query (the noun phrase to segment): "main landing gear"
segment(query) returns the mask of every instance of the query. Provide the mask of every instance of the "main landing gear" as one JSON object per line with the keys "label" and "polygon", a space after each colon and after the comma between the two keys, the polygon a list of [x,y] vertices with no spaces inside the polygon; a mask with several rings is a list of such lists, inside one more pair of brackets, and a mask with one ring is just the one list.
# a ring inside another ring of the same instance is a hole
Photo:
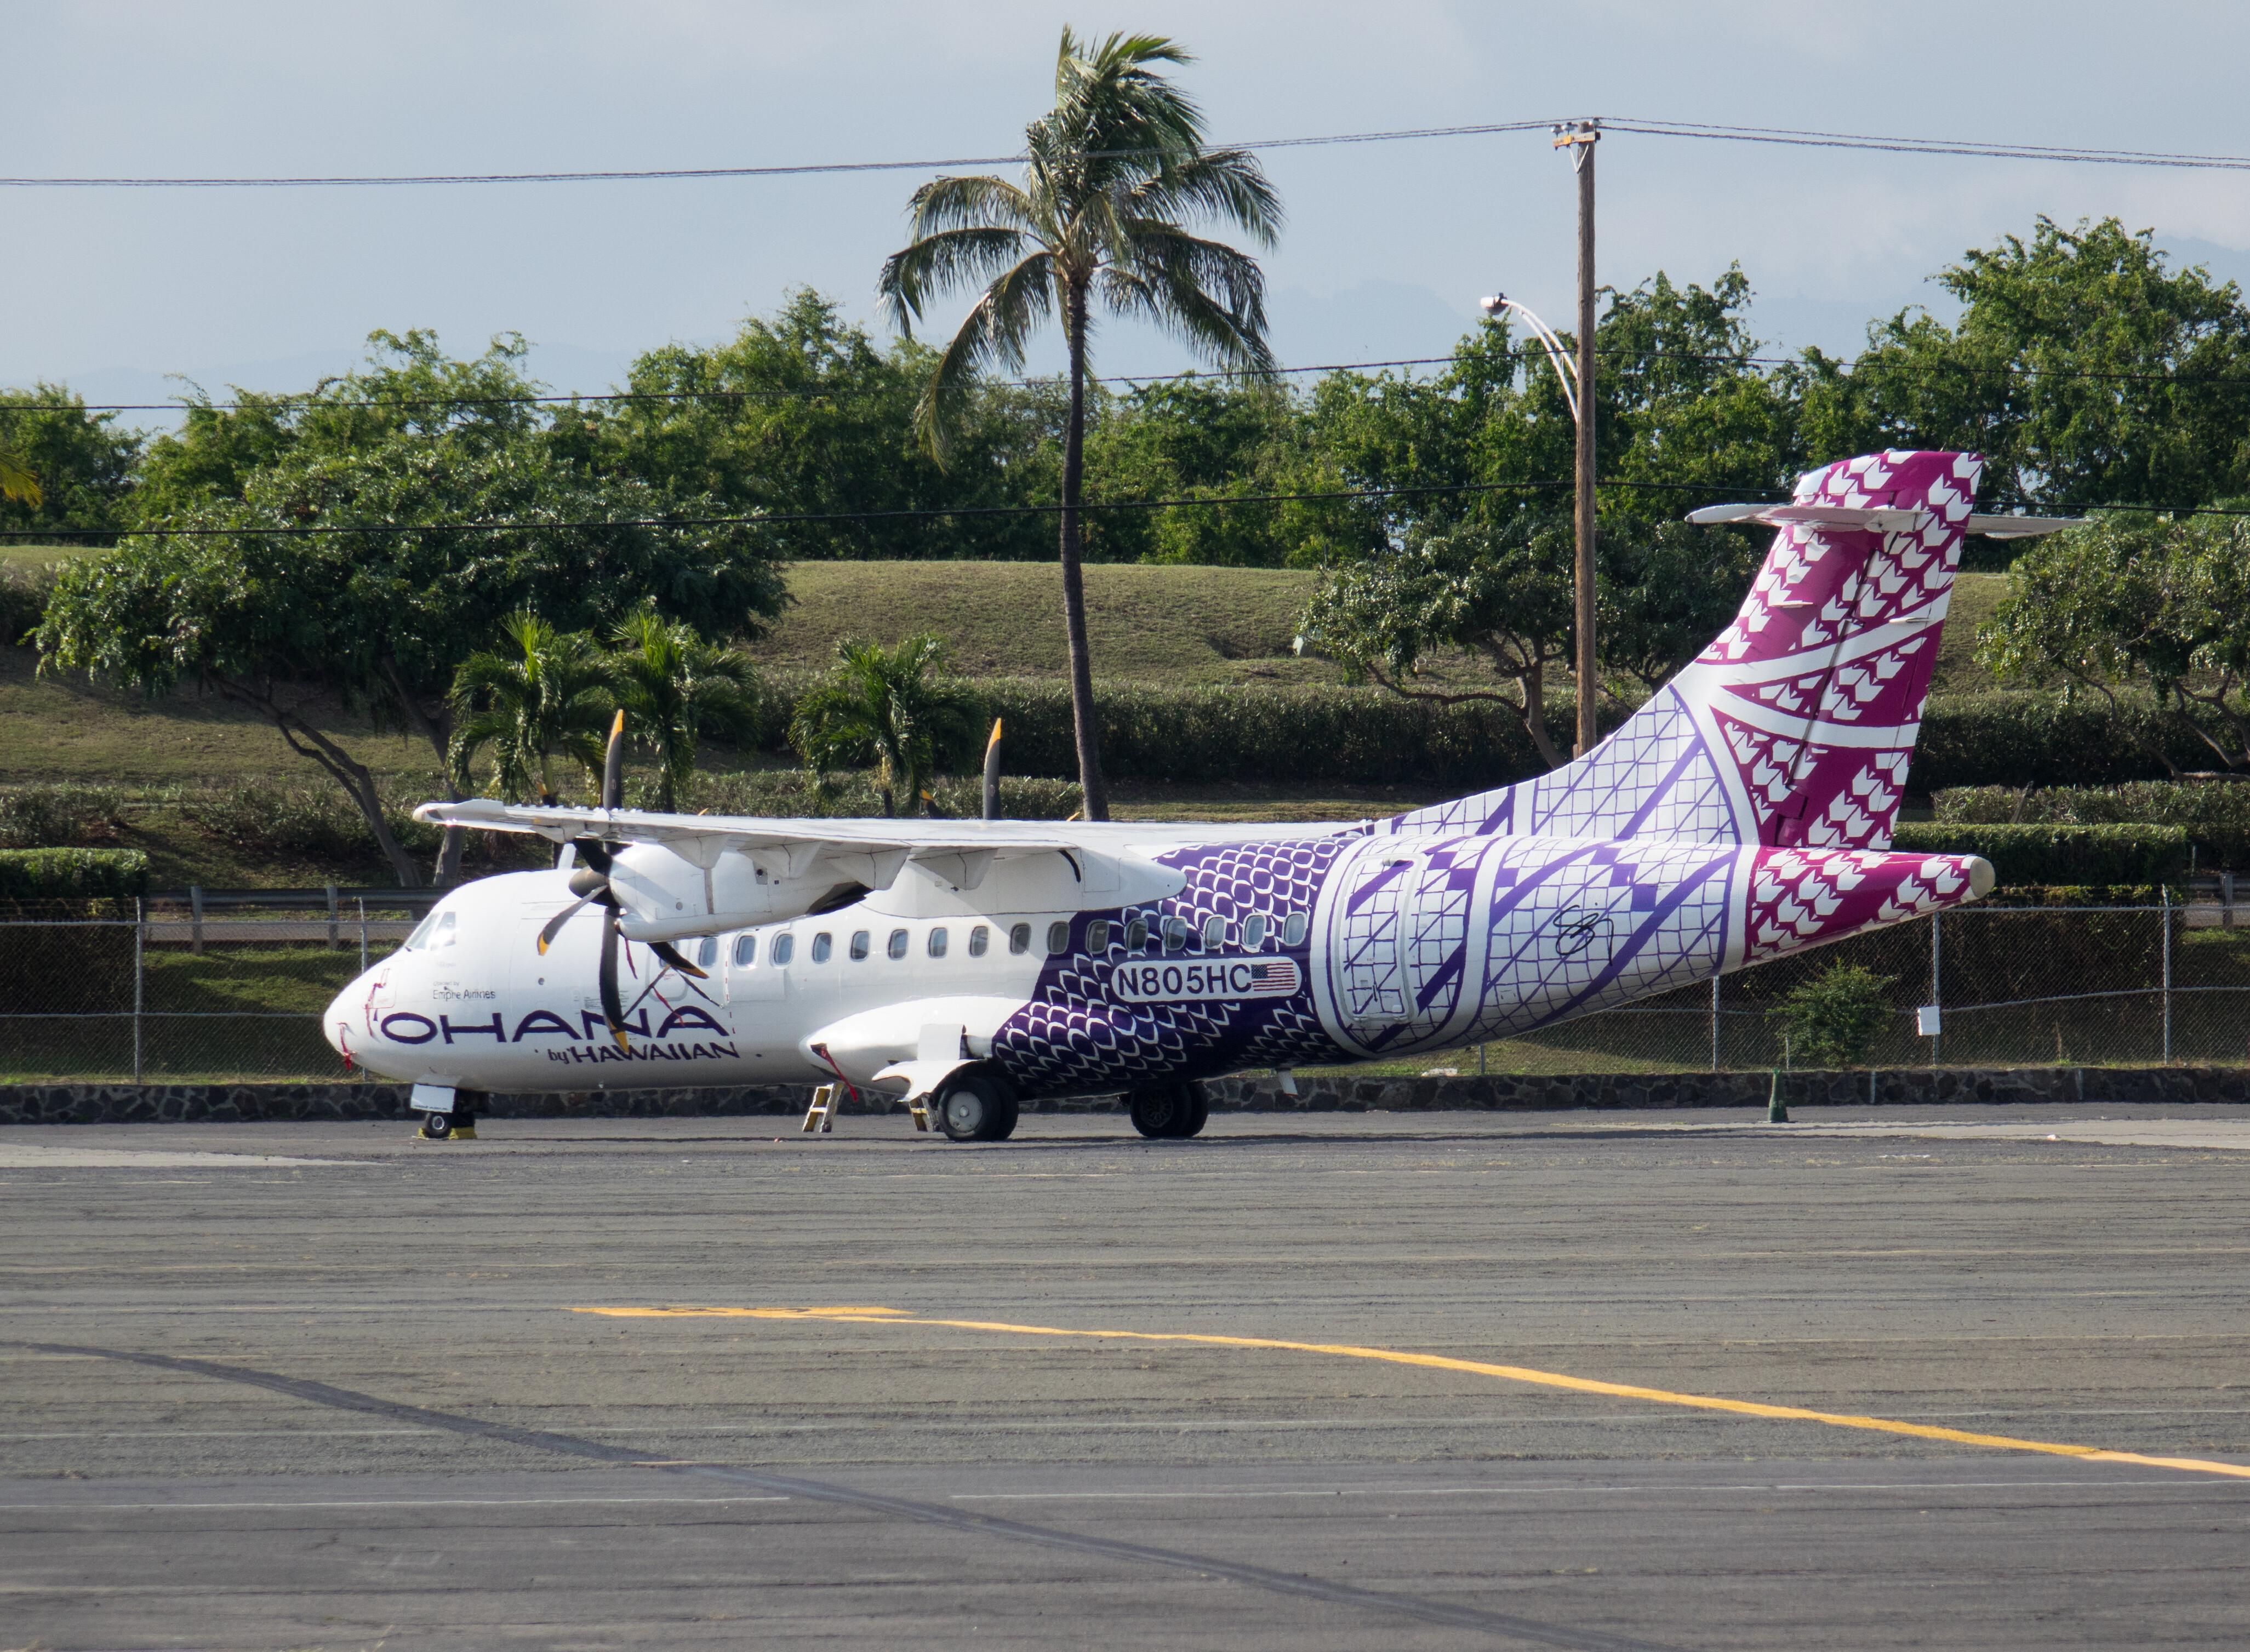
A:
{"label": "main landing gear", "polygon": [[1199,1133],[1207,1122],[1210,1104],[1199,1086],[1187,1081],[1149,1087],[1131,1092],[1128,1098],[1131,1119],[1139,1134],[1150,1139],[1188,1139]]}
{"label": "main landing gear", "polygon": [[966,1068],[949,1077],[934,1097],[940,1125],[949,1138],[956,1141],[999,1141],[1011,1136],[1018,1119],[1018,1101],[1013,1087],[1001,1070],[986,1063]]}

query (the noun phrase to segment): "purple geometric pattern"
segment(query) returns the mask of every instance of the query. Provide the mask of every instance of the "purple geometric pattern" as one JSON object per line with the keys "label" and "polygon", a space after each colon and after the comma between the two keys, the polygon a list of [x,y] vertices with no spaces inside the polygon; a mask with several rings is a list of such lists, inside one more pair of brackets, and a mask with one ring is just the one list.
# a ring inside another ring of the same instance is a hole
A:
{"label": "purple geometric pattern", "polygon": [[1736,850],[1711,846],[1492,836],[1423,841],[1411,848],[1392,836],[1375,836],[1340,863],[1334,876],[1341,896],[1325,903],[1314,961],[1336,1037],[1362,1055],[1394,1054],[1508,1035],[1700,979],[1722,967]]}
{"label": "purple geometric pattern", "polygon": [[[1270,933],[1259,955],[1293,957],[1306,980],[1308,946],[1283,946],[1278,934],[1291,912],[1314,914],[1330,864],[1352,838],[1338,837],[1218,845],[1163,854],[1157,862],[1185,874],[1187,885],[1176,897],[1148,905],[1083,913],[1072,924],[1072,950],[1048,960],[1030,1002],[1003,1025],[994,1038],[994,1054],[1025,1095],[1062,1094],[1266,1066],[1346,1059],[1324,1032],[1308,986],[1291,997],[1225,1003],[1131,1004],[1111,998],[1110,977],[1119,963],[1160,954],[1164,919],[1184,919],[1191,936],[1184,957],[1206,956],[1201,937],[1213,916],[1226,926],[1220,954],[1240,955],[1243,919],[1265,914]],[[1107,919],[1111,924],[1109,945],[1099,957],[1085,950],[1088,921]],[[1124,926],[1136,918],[1145,922],[1151,940],[1140,953],[1127,953]]]}
{"label": "purple geometric pattern", "polygon": [[[995,1051],[1028,1095],[1091,1091],[1240,1069],[1416,1052],[1519,1034],[1957,903],[1971,893],[1964,859],[1884,853],[1896,817],[1981,461],[1970,454],[1890,452],[1832,465],[1799,479],[1798,502],[1915,512],[1909,527],[1892,531],[1798,523],[1782,527],[1732,626],[1594,751],[1551,774],[1325,838],[1194,848],[1158,857],[1187,879],[1178,896],[1142,908],[1079,915],[1070,952],[1048,962],[1032,1000],[996,1036]],[[1185,919],[1191,960],[1211,918],[1225,926],[1219,953],[1240,955],[1243,919],[1263,912],[1275,926],[1291,912],[1312,916],[1306,945],[1285,949],[1303,972],[1301,991],[1285,999],[1139,1004],[1111,997],[1127,921],[1142,919],[1158,956],[1164,919]],[[1101,956],[1084,951],[1088,919],[1115,926]]]}

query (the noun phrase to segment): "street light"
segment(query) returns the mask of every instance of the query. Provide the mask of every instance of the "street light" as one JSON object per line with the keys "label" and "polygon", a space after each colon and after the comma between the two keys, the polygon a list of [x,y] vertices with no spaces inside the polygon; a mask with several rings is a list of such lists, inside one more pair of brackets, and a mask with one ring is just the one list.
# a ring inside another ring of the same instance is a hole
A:
{"label": "street light", "polygon": [[[1497,320],[1504,313],[1520,316],[1540,341],[1553,367],[1568,408],[1577,430],[1577,503],[1574,572],[1576,736],[1574,754],[1582,755],[1596,743],[1598,680],[1594,630],[1594,536],[1592,521],[1591,444],[1580,398],[1579,366],[1551,328],[1528,306],[1505,294],[1493,294],[1480,300],[1484,314]],[[1582,350],[1579,354],[1591,367],[1591,353]]]}
{"label": "street light", "polygon": [[1563,395],[1574,422],[1579,417],[1575,368],[1568,351],[1554,331],[1528,306],[1504,293],[1483,297],[1479,306],[1487,316],[1497,320],[1505,311],[1521,316],[1543,347],[1556,371]]}

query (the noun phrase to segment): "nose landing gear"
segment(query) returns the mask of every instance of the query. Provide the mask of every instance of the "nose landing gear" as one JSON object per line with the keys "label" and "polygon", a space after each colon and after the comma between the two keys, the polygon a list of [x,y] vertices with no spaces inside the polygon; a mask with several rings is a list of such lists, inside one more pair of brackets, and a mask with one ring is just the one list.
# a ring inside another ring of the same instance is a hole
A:
{"label": "nose landing gear", "polygon": [[435,1087],[417,1084],[411,1104],[422,1115],[422,1124],[417,1139],[427,1141],[472,1141],[476,1139],[476,1107],[485,1098],[484,1092],[464,1090],[444,1091]]}

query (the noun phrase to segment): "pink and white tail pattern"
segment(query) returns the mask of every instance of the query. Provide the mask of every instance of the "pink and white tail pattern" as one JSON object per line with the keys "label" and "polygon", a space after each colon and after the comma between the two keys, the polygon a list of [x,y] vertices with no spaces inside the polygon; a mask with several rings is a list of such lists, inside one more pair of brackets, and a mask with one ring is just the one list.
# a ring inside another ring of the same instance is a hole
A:
{"label": "pink and white tail pattern", "polygon": [[1893,530],[1794,523],[1782,527],[1733,624],[1592,752],[1548,775],[1397,817],[1394,831],[1670,840],[1787,848],[1883,850],[1891,841],[1983,461],[1976,454],[1890,451],[1840,462],[1800,477],[1795,503],[1913,512],[1912,526]]}

